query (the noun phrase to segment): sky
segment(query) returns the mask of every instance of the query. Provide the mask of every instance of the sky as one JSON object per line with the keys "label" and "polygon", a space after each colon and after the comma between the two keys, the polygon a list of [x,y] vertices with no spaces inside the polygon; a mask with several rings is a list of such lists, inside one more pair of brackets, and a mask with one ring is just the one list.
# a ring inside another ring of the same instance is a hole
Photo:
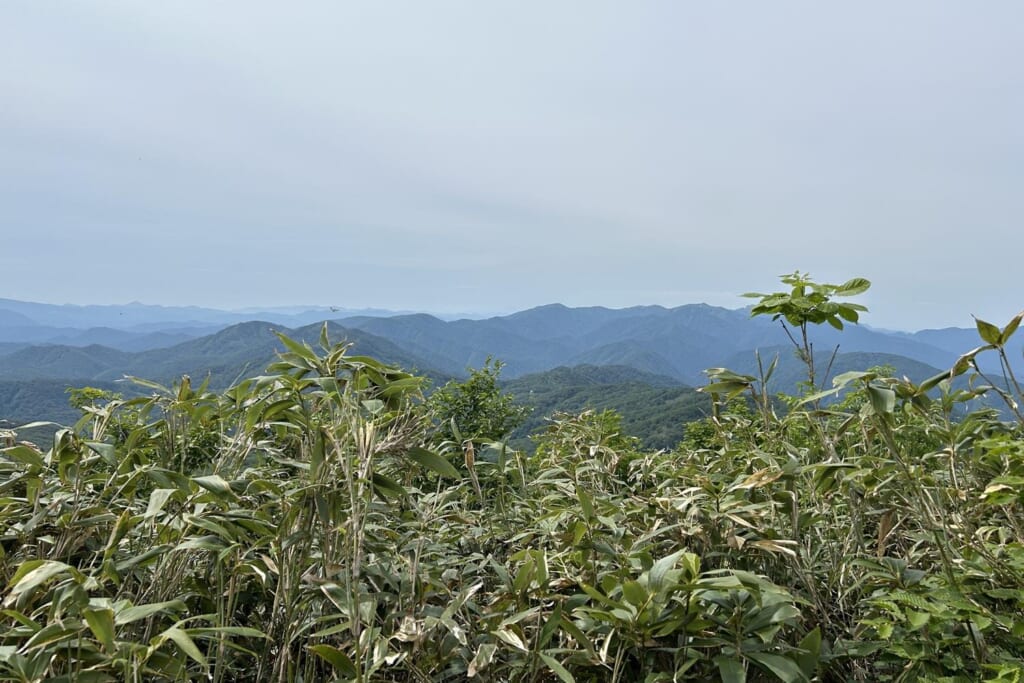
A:
{"label": "sky", "polygon": [[972,325],[971,314],[1003,324],[1024,306],[1019,268],[1024,250],[1024,3],[1009,1],[798,2],[410,1],[406,2],[116,1],[11,0],[0,4],[0,297],[55,303],[144,303],[232,308],[301,304],[498,314],[544,304],[624,306],[705,302],[737,308],[740,292],[777,290],[779,275],[799,269],[826,283],[866,276],[875,286],[859,299],[871,309],[864,322],[893,329]]}

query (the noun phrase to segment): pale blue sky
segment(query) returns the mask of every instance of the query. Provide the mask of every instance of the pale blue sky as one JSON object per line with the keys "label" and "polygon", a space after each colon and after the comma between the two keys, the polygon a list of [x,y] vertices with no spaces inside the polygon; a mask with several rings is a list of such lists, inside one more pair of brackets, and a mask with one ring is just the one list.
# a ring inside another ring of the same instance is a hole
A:
{"label": "pale blue sky", "polygon": [[862,275],[874,281],[867,323],[902,329],[970,323],[971,312],[1000,324],[1024,306],[1018,266],[1024,256],[1024,12],[1020,2],[597,2],[175,2],[14,0],[0,6],[0,296],[57,303],[143,302],[234,307],[299,303],[498,313],[556,301],[572,305],[684,304],[699,301],[735,306],[741,291],[775,289],[776,275],[799,268],[827,281]]}

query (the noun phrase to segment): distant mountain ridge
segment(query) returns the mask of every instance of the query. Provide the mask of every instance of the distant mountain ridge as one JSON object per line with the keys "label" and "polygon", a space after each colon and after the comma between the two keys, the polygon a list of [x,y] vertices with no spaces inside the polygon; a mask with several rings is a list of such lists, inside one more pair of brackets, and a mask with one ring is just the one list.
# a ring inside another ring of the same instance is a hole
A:
{"label": "distant mountain ridge", "polygon": [[[378,317],[363,315],[343,317],[328,323],[332,339],[353,341],[357,352],[424,373],[437,383],[462,376],[492,357],[504,362],[503,379],[511,381],[548,372],[544,381],[551,383],[545,405],[571,406],[578,396],[588,395],[590,404],[612,406],[600,393],[623,391],[636,399],[635,405],[649,405],[660,401],[689,401],[680,390],[706,382],[705,369],[722,366],[753,375],[755,349],[767,360],[778,353],[780,359],[773,390],[792,392],[804,374],[781,324],[762,317],[751,318],[748,310],[732,310],[699,303],[677,307],[643,306],[621,309],[597,307],[575,308],[554,303],[505,316],[447,321],[424,313]],[[44,395],[42,386],[29,390],[21,383],[47,381],[47,392],[63,386],[104,385],[130,374],[167,383],[187,373],[195,379],[209,376],[214,387],[224,387],[243,376],[261,373],[282,346],[272,329],[315,344],[321,322],[290,326],[275,320],[250,320],[228,324],[207,319],[186,323],[148,320],[156,313],[143,305],[134,306],[144,313],[131,320],[128,328],[102,326],[104,320],[78,319],[86,328],[52,327],[49,323],[66,324],[49,306],[29,304],[12,311],[3,307],[19,303],[0,299],[0,409],[0,420],[20,410],[17,401],[4,401],[5,394],[30,397],[32,405],[54,405],[65,397]],[[918,381],[950,367],[959,355],[980,343],[975,330],[955,328],[907,333],[881,331],[850,324],[842,333],[824,325],[811,330],[816,356],[827,361],[838,344],[839,351],[830,374],[882,364],[891,365],[897,373]],[[195,308],[163,310],[172,317],[185,310],[213,316],[216,310]],[[17,337],[29,329],[62,343]],[[1009,355],[1020,364],[1022,341],[1014,341]],[[324,311],[286,312],[283,317],[323,315]],[[995,361],[982,358],[987,372]],[[72,307],[77,315],[89,307]]]}
{"label": "distant mountain ridge", "polygon": [[369,317],[399,315],[403,313],[381,309],[353,309],[323,306],[294,306],[259,308],[232,311],[196,306],[164,306],[135,303],[120,305],[59,305],[0,298],[0,344],[60,344],[83,347],[98,344],[126,351],[139,351],[172,346],[183,341],[211,334],[230,325],[257,320],[265,320],[284,327],[295,328],[325,320],[359,315]]}
{"label": "distant mountain ridge", "polygon": [[[17,381],[46,380],[65,380],[73,384],[116,381],[128,374],[158,381],[171,381],[186,373],[195,378],[210,377],[212,386],[224,388],[243,376],[261,373],[284,347],[274,332],[279,332],[297,340],[315,344],[322,325],[310,325],[291,330],[265,321],[251,321],[231,326],[210,335],[186,341],[167,348],[135,352],[122,351],[102,346],[74,347],[63,345],[42,345],[28,347],[0,356],[0,380]],[[420,359],[388,341],[363,331],[344,329],[336,323],[328,323],[328,331],[333,341],[348,341],[354,345],[354,352],[379,358],[387,362],[418,370],[428,377],[446,378]]]}
{"label": "distant mountain ridge", "polygon": [[[504,362],[506,379],[563,366],[590,365],[622,365],[670,377],[691,385],[702,383],[705,369],[758,350],[792,347],[781,325],[765,318],[751,318],[747,312],[694,303],[678,307],[642,306],[620,309],[597,307],[571,308],[557,303],[502,316],[446,321],[424,313],[377,317],[364,315],[341,317],[334,322],[349,333],[358,332],[378,346],[385,340],[395,346],[387,351],[394,358],[403,357],[442,376],[460,376],[492,356]],[[141,374],[163,373],[177,362],[182,368],[190,363],[220,368],[238,367],[243,355],[254,353],[253,345],[264,344],[260,355],[247,360],[270,359],[267,334],[259,344],[249,337],[259,328],[302,329],[276,320],[224,323],[224,319],[243,315],[195,307],[155,307],[136,304],[119,307],[69,307],[0,300],[0,377],[27,379],[35,377],[107,379],[125,367]],[[979,343],[974,330],[955,328],[907,333],[884,332],[850,324],[842,333],[824,325],[811,331],[817,354],[827,354],[838,345],[841,353],[888,353],[939,369],[951,366],[959,354]],[[323,309],[300,312],[282,311],[280,318],[324,316]],[[157,314],[172,318],[186,314],[195,318],[187,328],[181,321],[153,322]],[[91,326],[81,329],[48,326],[75,321]],[[129,325],[103,327],[114,316]]]}
{"label": "distant mountain ridge", "polygon": [[[338,321],[344,326],[368,331],[428,359],[435,367],[455,374],[467,367],[479,367],[489,354],[505,362],[505,377],[513,378],[563,365],[623,365],[670,376],[692,385],[703,383],[705,368],[722,365],[740,353],[752,356],[756,349],[793,348],[781,324],[762,317],[752,319],[747,310],[732,310],[699,303],[671,308],[648,306],[620,309],[593,307],[572,309],[559,305],[548,305],[509,315],[479,320],[443,321],[423,314],[380,318],[354,317]],[[916,334],[884,332],[850,324],[841,332],[824,325],[811,331],[817,354],[830,354],[838,344],[841,353],[879,353],[902,357],[939,369],[949,368],[960,354],[978,344],[975,331],[959,329],[931,330]]]}
{"label": "distant mountain ridge", "polygon": [[[12,344],[57,344],[79,347],[100,345],[131,352],[170,347],[188,340],[203,337],[235,324],[260,320],[293,329],[328,319],[388,339],[448,374],[460,374],[468,367],[478,367],[490,354],[506,362],[509,377],[541,371],[560,365],[593,364],[623,364],[677,377],[691,383],[700,382],[702,369],[736,352],[789,344],[780,325],[764,318],[751,319],[746,309],[727,309],[700,303],[669,308],[653,305],[614,309],[597,306],[573,308],[560,304],[549,304],[506,315],[480,319],[445,319],[421,313],[401,314],[375,309],[358,311],[328,307],[280,307],[232,312],[196,306],[158,306],[135,303],[123,305],[58,305],[0,299],[0,351],[7,351]],[[819,352],[840,343],[842,351],[893,353],[941,368],[952,363],[956,356],[978,344],[975,330],[964,328],[924,330],[913,333],[882,331],[852,324],[841,334],[825,326],[813,331]]]}
{"label": "distant mountain ridge", "polygon": [[136,326],[156,323],[170,327],[185,325],[191,326],[217,324],[222,326],[259,319],[265,319],[280,324],[303,325],[327,318],[363,314],[394,314],[394,312],[377,309],[345,309],[321,306],[256,308],[243,311],[230,311],[198,306],[166,306],[138,303],[102,305],[49,304],[0,298],[0,324],[4,324],[4,316],[12,314],[22,317],[24,324],[70,328],[112,327],[119,329],[131,329]]}

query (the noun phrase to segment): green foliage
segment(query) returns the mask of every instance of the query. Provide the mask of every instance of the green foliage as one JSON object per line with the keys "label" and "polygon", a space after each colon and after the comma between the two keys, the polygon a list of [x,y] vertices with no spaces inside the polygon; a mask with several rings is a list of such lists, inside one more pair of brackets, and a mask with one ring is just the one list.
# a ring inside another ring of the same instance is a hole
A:
{"label": "green foliage", "polygon": [[463,381],[450,381],[432,393],[428,402],[430,414],[436,426],[437,438],[441,441],[460,443],[468,439],[478,442],[502,440],[520,425],[529,413],[529,408],[516,404],[514,396],[502,392],[498,382],[503,364],[488,357],[482,368],[471,369],[469,378]]}
{"label": "green foliage", "polygon": [[813,282],[809,275],[798,271],[780,278],[783,283],[790,286],[791,290],[769,294],[747,293],[742,296],[760,299],[751,310],[751,315],[772,315],[773,320],[784,318],[792,327],[803,328],[810,324],[816,325],[826,323],[838,329],[843,329],[844,321],[854,323],[859,322],[859,313],[867,310],[864,306],[853,303],[835,301],[835,297],[847,297],[861,294],[870,288],[870,282],[863,278],[855,278],[839,285]]}
{"label": "green foliage", "polygon": [[[420,378],[330,342],[325,327],[317,347],[282,338],[284,350],[266,372],[217,392],[184,378],[168,386],[137,379],[146,396],[91,402],[76,429],[60,431],[47,451],[7,439],[0,457],[0,681],[74,680],[349,681],[705,681],[1014,681],[1024,673],[1024,423],[1005,423],[991,409],[955,414],[987,388],[954,389],[956,366],[930,386],[888,376],[885,368],[845,373],[832,382],[837,400],[822,408],[813,396],[791,397],[778,413],[760,389],[772,367],[748,376],[718,368],[713,373],[717,409],[672,452],[651,451],[622,433],[622,418],[612,411],[554,415],[530,455],[468,437],[446,452],[431,449],[437,406],[423,402]],[[494,400],[500,365],[487,363],[475,392]],[[999,388],[1015,401],[1014,380],[1007,375]]]}
{"label": "green foliage", "polygon": [[838,330],[844,329],[844,321],[857,324],[860,313],[868,310],[861,304],[834,301],[838,297],[854,296],[869,290],[871,283],[863,278],[855,278],[839,285],[813,282],[809,275],[796,271],[789,275],[781,276],[781,282],[790,286],[790,290],[768,294],[748,293],[742,296],[760,299],[751,309],[751,316],[771,315],[773,320],[783,319],[799,331],[799,340],[783,325],[800,359],[807,367],[807,388],[812,393],[818,390],[814,347],[808,336],[808,326],[826,323]]}
{"label": "green foliage", "polygon": [[[21,424],[38,420],[48,420],[68,425],[73,424],[81,415],[80,407],[72,406],[69,401],[68,391],[72,384],[65,380],[34,379],[21,381],[0,381],[0,418],[16,424]],[[112,383],[100,383],[95,388],[102,391],[116,393],[117,387]]]}
{"label": "green foliage", "polygon": [[86,407],[96,407],[101,404],[107,403],[114,400],[119,400],[123,398],[122,394],[98,387],[84,386],[86,387],[69,387],[66,391],[69,396],[69,404],[74,408],[80,410]]}

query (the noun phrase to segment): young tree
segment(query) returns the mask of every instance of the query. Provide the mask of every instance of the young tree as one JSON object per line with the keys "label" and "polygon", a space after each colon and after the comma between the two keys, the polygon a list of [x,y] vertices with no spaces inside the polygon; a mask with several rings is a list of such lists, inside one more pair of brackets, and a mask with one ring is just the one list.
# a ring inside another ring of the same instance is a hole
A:
{"label": "young tree", "polygon": [[515,404],[513,396],[502,392],[497,382],[504,364],[488,357],[483,367],[471,370],[470,378],[461,382],[451,381],[438,389],[429,398],[430,413],[437,426],[438,440],[460,442],[470,440],[478,442],[503,439],[522,424],[529,412],[529,408]]}
{"label": "young tree", "polygon": [[[808,367],[808,378],[811,391],[816,390],[816,372],[813,345],[808,338],[808,325],[826,323],[839,330],[843,329],[844,321],[856,324],[859,320],[859,313],[868,310],[863,305],[846,302],[837,302],[834,298],[855,296],[869,290],[871,282],[863,278],[854,278],[842,284],[817,283],[811,280],[809,274],[796,271],[780,278],[783,283],[791,287],[790,291],[777,292],[768,294],[758,293],[747,293],[742,296],[761,299],[751,310],[751,316],[772,315],[773,320],[783,319],[783,328],[795,347],[800,360]],[[786,323],[798,330],[799,338],[795,337]]]}

